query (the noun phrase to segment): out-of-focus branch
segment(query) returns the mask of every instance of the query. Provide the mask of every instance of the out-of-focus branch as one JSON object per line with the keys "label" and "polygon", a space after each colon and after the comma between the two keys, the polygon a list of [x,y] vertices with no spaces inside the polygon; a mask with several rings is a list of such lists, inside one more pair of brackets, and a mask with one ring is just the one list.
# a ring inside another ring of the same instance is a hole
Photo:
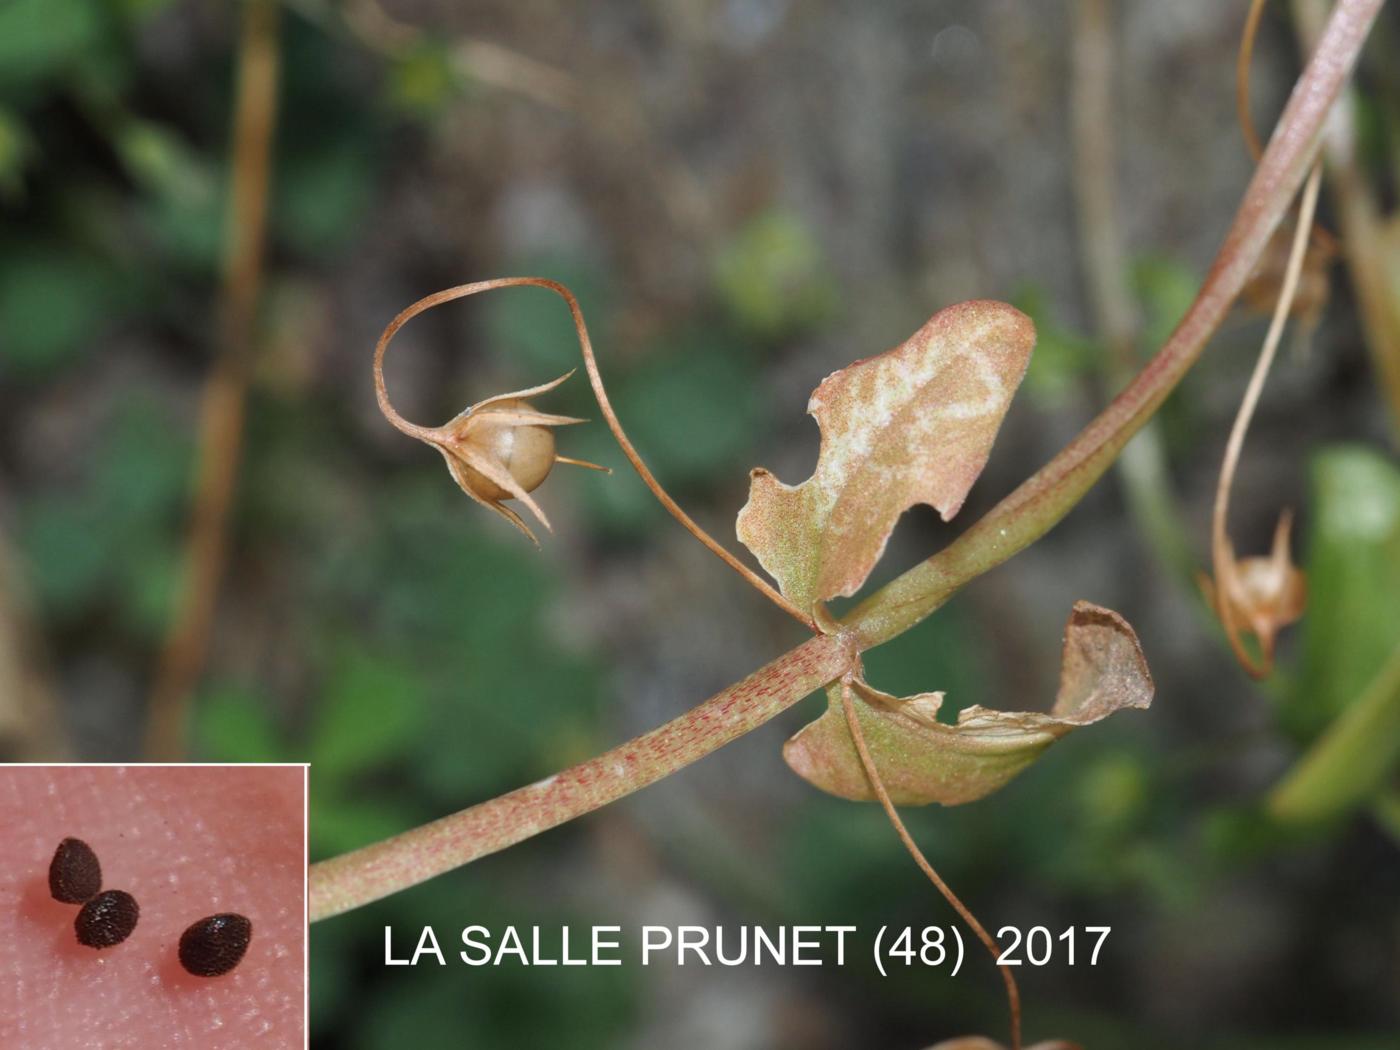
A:
{"label": "out-of-focus branch", "polygon": [[[1074,174],[1081,262],[1096,330],[1109,353],[1109,370],[1114,389],[1122,386],[1135,372],[1135,347],[1141,330],[1138,312],[1127,278],[1129,265],[1119,223],[1112,80],[1114,47],[1109,0],[1078,0],[1075,7],[1071,92]],[[1124,451],[1116,466],[1130,513],[1142,535],[1162,563],[1181,581],[1189,581],[1194,562],[1185,539],[1187,534],[1173,500],[1159,425],[1150,419]]]}
{"label": "out-of-focus branch", "polygon": [[[457,36],[452,39],[450,58],[454,71],[462,77],[509,92],[550,108],[566,112],[578,109],[578,83],[568,73],[501,44],[468,36]],[[340,22],[362,45],[382,54],[401,55],[420,45],[428,37],[421,27],[394,17],[375,0],[352,0],[341,5],[324,0],[288,0],[289,4],[310,18],[322,23]]]}
{"label": "out-of-focus branch", "polygon": [[18,560],[4,535],[0,533],[0,761],[62,761],[72,757],[70,746],[64,731],[57,698],[49,680],[45,663],[28,613],[26,595]]}
{"label": "out-of-focus branch", "polygon": [[1081,258],[1095,324],[1112,357],[1115,370],[1121,374],[1131,368],[1139,326],[1137,312],[1126,277],[1127,258],[1118,221],[1118,198],[1113,135],[1114,119],[1112,100],[1113,43],[1108,0],[1078,0],[1075,7],[1071,100],[1074,158],[1074,175]]}
{"label": "out-of-focus branch", "polygon": [[1400,643],[1359,696],[1344,710],[1271,792],[1267,803],[1270,814],[1281,821],[1304,823],[1334,817],[1382,792],[1387,779],[1400,757]]}
{"label": "out-of-focus branch", "polygon": [[149,704],[146,751],[151,759],[176,760],[184,755],[189,700],[205,660],[218,591],[227,556],[228,520],[242,449],[244,415],[264,251],[270,161],[279,69],[277,0],[245,0],[239,52],[240,60],[233,126],[231,193],[227,211],[222,291],[216,321],[216,358],[204,390],[196,480],[180,584]]}
{"label": "out-of-focus branch", "polygon": [[[1337,211],[1341,235],[1341,248],[1355,292],[1363,333],[1390,412],[1394,439],[1400,443],[1400,297],[1394,292],[1396,275],[1392,272],[1383,238],[1383,217],[1374,191],[1357,157],[1356,90],[1348,87],[1336,105],[1324,136],[1325,173]],[[1304,49],[1312,49],[1321,32],[1331,5],[1315,0],[1294,0],[1293,7],[1298,34]]]}

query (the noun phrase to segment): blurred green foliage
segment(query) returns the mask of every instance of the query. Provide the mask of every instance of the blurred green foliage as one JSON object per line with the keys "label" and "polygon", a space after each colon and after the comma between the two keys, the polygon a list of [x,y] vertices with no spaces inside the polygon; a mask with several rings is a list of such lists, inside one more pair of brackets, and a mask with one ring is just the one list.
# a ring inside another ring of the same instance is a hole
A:
{"label": "blurred green foliage", "polygon": [[1361,802],[1384,791],[1400,757],[1400,468],[1374,450],[1359,446],[1337,446],[1320,451],[1313,459],[1311,505],[1313,515],[1306,564],[1310,605],[1302,626],[1303,644],[1298,668],[1284,694],[1281,714],[1285,727],[1299,740],[1312,742],[1293,770],[1275,790],[1268,802],[1271,814],[1282,821],[1309,823],[1339,817]]}
{"label": "blurred green foliage", "polygon": [[114,305],[114,281],[111,272],[92,256],[51,243],[9,244],[0,260],[0,327],[5,334],[0,346],[8,371],[30,380],[40,379],[72,361],[89,344]]}
{"label": "blurred green foliage", "polygon": [[38,88],[44,81],[72,72],[83,64],[103,42],[104,19],[100,6],[87,0],[9,0],[0,10],[0,89],[17,93]]}
{"label": "blurred green foliage", "polygon": [[1283,716],[1286,727],[1300,739],[1311,739],[1361,694],[1400,642],[1400,471],[1392,460],[1371,449],[1356,446],[1327,448],[1316,455],[1311,467],[1310,528],[1305,563],[1309,588],[1308,611],[1301,625],[1301,659],[1294,682],[1284,701]]}
{"label": "blurred green foliage", "polygon": [[184,512],[191,443],[162,407],[150,399],[137,397],[113,413],[115,418],[105,421],[95,454],[78,468],[77,478],[51,484],[20,506],[18,542],[31,568],[32,583],[45,617],[60,624],[101,609],[114,610],[130,631],[148,641],[159,637],[167,620],[176,567],[175,544]]}
{"label": "blurred green foliage", "polygon": [[836,308],[837,292],[816,236],[799,217],[782,210],[768,210],[748,220],[719,251],[715,261],[716,290],[738,324],[757,339],[781,336],[829,320]]}

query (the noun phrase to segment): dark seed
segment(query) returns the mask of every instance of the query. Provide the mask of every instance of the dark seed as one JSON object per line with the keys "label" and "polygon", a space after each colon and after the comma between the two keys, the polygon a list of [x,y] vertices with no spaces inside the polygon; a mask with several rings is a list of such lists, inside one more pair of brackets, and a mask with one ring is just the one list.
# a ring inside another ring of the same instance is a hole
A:
{"label": "dark seed", "polygon": [[133,896],[122,890],[108,890],[97,895],[86,902],[75,919],[75,930],[79,943],[97,949],[113,946],[122,942],[133,932],[139,917],[139,907]]}
{"label": "dark seed", "polygon": [[58,901],[66,903],[83,903],[97,894],[101,888],[101,871],[98,859],[89,845],[79,839],[69,837],[64,839],[57,848],[49,868],[49,884],[52,896]]}
{"label": "dark seed", "polygon": [[252,925],[249,919],[239,914],[223,913],[204,918],[194,923],[182,934],[179,945],[179,958],[184,968],[194,976],[213,977],[226,974],[237,966],[245,954],[251,939]]}

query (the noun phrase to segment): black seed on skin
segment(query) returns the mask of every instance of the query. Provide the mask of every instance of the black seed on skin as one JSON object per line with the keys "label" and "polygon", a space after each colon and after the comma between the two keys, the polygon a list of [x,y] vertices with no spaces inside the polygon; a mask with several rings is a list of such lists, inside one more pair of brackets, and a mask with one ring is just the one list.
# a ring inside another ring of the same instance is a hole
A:
{"label": "black seed on skin", "polygon": [[49,885],[52,896],[60,902],[78,904],[85,902],[97,894],[101,888],[101,868],[97,857],[89,845],[80,839],[69,837],[60,842],[49,867]]}
{"label": "black seed on skin", "polygon": [[251,939],[252,927],[250,920],[240,914],[222,913],[201,919],[187,928],[180,938],[178,953],[182,966],[194,976],[215,977],[228,973],[237,966],[245,954]]}
{"label": "black seed on skin", "polygon": [[88,900],[81,909],[75,921],[75,930],[79,943],[97,949],[111,947],[124,941],[133,932],[139,917],[139,907],[133,896],[122,890],[107,890]]}

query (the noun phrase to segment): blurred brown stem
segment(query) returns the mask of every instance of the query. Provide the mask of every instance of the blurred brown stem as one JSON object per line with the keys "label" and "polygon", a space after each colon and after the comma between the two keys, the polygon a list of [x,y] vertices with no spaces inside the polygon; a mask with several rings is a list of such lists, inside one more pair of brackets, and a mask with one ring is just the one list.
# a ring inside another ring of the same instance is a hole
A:
{"label": "blurred brown stem", "polygon": [[[1342,251],[1354,290],[1364,337],[1390,413],[1393,439],[1400,443],[1400,296],[1394,292],[1396,275],[1388,261],[1380,205],[1357,155],[1356,90],[1346,89],[1334,109],[1324,136],[1325,173],[1339,218]],[[1321,33],[1330,5],[1315,0],[1294,0],[1294,11],[1300,43],[1312,49]]]}
{"label": "blurred brown stem", "polygon": [[[1095,327],[1108,352],[1112,387],[1120,388],[1133,374],[1140,328],[1138,312],[1127,278],[1129,263],[1119,223],[1113,100],[1113,43],[1110,0],[1077,0],[1075,15],[1071,92],[1075,187],[1081,262]],[[1185,539],[1188,532],[1174,503],[1160,429],[1155,420],[1149,420],[1119,459],[1116,467],[1128,510],[1144,540],[1176,580],[1189,581],[1194,561]]]}
{"label": "blurred brown stem", "polygon": [[47,665],[29,615],[27,596],[18,559],[4,534],[0,532],[0,761],[61,761],[71,758],[71,748],[64,731],[57,696],[49,677]]}
{"label": "blurred brown stem", "polygon": [[277,0],[245,0],[239,49],[240,61],[233,124],[231,192],[227,210],[222,287],[216,320],[216,357],[202,396],[197,470],[181,579],[149,702],[146,753],[153,760],[179,760],[185,753],[190,697],[205,661],[218,590],[227,557],[228,519],[241,455],[245,407],[264,251],[270,161],[279,68]]}
{"label": "blurred brown stem", "polygon": [[1127,261],[1118,220],[1118,201],[1113,134],[1114,118],[1112,99],[1113,45],[1109,14],[1110,0],[1077,0],[1071,90],[1075,185],[1082,265],[1097,328],[1110,353],[1117,376],[1131,370],[1138,329],[1137,313],[1126,278]]}

